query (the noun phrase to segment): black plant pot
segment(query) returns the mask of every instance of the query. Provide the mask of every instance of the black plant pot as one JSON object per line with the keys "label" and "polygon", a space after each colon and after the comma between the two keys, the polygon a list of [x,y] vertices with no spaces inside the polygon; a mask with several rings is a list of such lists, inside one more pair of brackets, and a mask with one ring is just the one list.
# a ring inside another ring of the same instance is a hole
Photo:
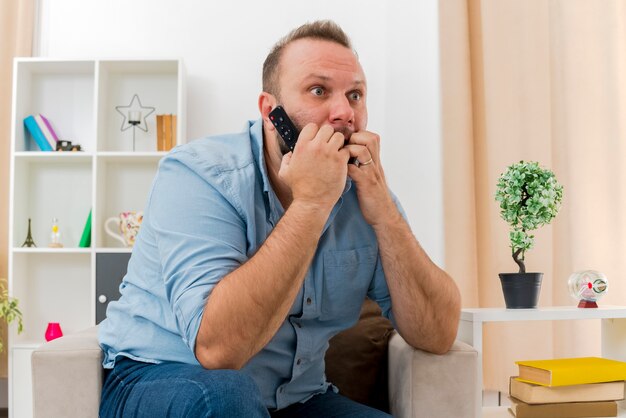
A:
{"label": "black plant pot", "polygon": [[543,273],[500,273],[499,275],[507,309],[513,309],[536,308],[539,296]]}

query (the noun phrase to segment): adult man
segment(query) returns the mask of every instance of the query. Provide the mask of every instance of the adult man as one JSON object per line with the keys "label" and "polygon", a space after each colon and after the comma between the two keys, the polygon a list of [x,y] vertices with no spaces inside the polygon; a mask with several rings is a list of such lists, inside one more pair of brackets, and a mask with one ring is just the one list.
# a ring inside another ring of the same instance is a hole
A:
{"label": "adult man", "polygon": [[[366,294],[378,302],[410,345],[440,354],[448,350],[456,334],[460,302],[454,281],[430,261],[411,233],[387,187],[379,157],[379,136],[367,131],[366,78],[344,32],[330,21],[302,25],[276,45],[265,61],[259,107],[262,119],[251,124],[247,132],[198,140],[172,151],[162,162],[149,198],[142,227],[121,289],[122,299],[110,305],[99,335],[109,371],[102,394],[101,417],[130,415],[140,411],[147,416],[299,416],[388,416],[347,399],[330,390],[324,375],[324,354],[331,336],[355,323]],[[281,103],[301,131],[294,153],[288,153],[267,115]],[[347,164],[353,156],[361,163]]]}

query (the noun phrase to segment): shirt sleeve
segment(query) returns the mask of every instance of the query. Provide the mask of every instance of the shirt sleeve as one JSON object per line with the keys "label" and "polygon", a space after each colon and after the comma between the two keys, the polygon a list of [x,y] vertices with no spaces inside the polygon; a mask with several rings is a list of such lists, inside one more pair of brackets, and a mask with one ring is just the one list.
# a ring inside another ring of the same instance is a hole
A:
{"label": "shirt sleeve", "polygon": [[[368,297],[377,302],[382,311],[382,315],[390,320],[395,328],[397,329],[396,323],[393,314],[393,309],[390,294],[385,275],[382,262],[379,251],[375,270],[374,277],[368,290]],[[397,197],[392,193],[390,194],[400,213],[408,224],[408,220],[405,212]]]}
{"label": "shirt sleeve", "polygon": [[170,155],[161,162],[149,202],[145,221],[149,222],[155,233],[166,296],[175,318],[177,328],[184,342],[195,354],[195,343],[205,305],[212,291],[222,278],[246,261],[246,242],[245,223],[233,205],[214,185],[210,184],[205,175],[188,162]]}

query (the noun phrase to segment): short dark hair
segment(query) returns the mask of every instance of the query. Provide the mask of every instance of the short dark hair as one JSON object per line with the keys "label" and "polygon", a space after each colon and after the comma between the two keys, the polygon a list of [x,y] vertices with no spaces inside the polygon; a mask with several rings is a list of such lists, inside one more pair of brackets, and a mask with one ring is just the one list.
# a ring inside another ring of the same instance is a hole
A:
{"label": "short dark hair", "polygon": [[263,66],[262,81],[262,85],[263,91],[279,96],[279,91],[278,76],[280,60],[284,48],[290,43],[297,40],[306,38],[322,40],[333,42],[352,50],[352,45],[349,38],[339,25],[330,20],[319,20],[311,23],[307,23],[293,30],[275,44],[266,58]]}

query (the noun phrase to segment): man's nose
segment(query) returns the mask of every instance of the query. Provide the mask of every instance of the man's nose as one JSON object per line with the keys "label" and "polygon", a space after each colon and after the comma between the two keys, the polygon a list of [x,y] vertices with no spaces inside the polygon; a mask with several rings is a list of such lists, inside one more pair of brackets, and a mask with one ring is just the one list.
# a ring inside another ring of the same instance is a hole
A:
{"label": "man's nose", "polygon": [[346,125],[352,126],[354,122],[354,111],[349,100],[345,95],[339,95],[334,97],[330,104],[330,111],[329,118],[331,123],[340,123],[345,126]]}

